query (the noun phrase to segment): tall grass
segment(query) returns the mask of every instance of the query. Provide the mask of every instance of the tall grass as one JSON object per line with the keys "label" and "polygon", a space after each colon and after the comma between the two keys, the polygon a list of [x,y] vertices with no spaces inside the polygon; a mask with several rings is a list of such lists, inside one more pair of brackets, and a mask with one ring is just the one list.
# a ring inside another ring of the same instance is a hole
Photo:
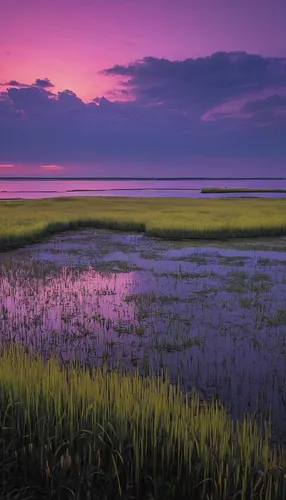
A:
{"label": "tall grass", "polygon": [[15,201],[0,201],[0,249],[4,249],[35,241],[51,233],[84,226],[112,229],[138,231],[164,238],[185,239],[192,238],[223,238],[269,236],[286,235],[286,200],[282,199],[183,199],[171,198],[157,199],[151,198],[72,197],[48,199]]}
{"label": "tall grass", "polygon": [[234,423],[220,404],[214,400],[210,403],[201,402],[197,395],[184,395],[177,386],[173,386],[161,378],[142,378],[138,375],[130,375],[74,365],[62,367],[55,358],[45,363],[40,355],[36,357],[19,347],[11,346],[2,350],[0,358],[0,494],[1,498],[115,499],[120,498],[174,500],[207,499],[211,500],[248,499],[282,500],[286,498],[283,462],[284,450],[270,448],[270,424],[265,421],[263,430],[248,416],[241,422]]}

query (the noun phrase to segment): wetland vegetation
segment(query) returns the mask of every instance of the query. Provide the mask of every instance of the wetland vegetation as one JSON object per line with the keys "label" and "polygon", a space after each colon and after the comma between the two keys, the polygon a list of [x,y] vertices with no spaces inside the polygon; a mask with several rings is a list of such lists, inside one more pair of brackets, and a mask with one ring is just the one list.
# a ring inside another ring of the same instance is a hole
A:
{"label": "wetland vegetation", "polygon": [[[286,347],[286,238],[220,241],[195,240],[191,242],[152,238],[141,232],[125,232],[88,228],[65,232],[28,246],[0,254],[0,441],[0,498],[97,499],[214,500],[247,499],[282,500],[286,498],[286,365],[285,361]],[[158,220],[170,211],[170,202],[154,199],[147,217],[148,204],[145,200],[111,201],[103,198],[99,200],[46,200],[1,204],[2,230],[2,248],[41,238],[48,224],[55,224],[50,231],[69,228],[69,222],[92,206],[93,215],[102,211],[107,219],[131,216],[145,225],[156,208]],[[199,200],[175,200],[173,224],[188,203],[203,211],[211,210],[211,206]],[[207,200],[216,206],[212,221],[223,220],[223,204],[237,203],[234,213],[244,213],[240,200]],[[247,200],[252,207],[267,206],[279,212],[283,221],[283,200]],[[23,240],[7,238],[8,227],[25,236]],[[28,232],[38,222],[38,232]]]}
{"label": "wetland vegetation", "polygon": [[34,200],[0,201],[0,248],[4,249],[35,241],[42,237],[56,232],[79,227],[91,227],[129,231],[144,232],[151,236],[176,239],[207,238],[229,238],[286,235],[286,199],[210,199],[146,198],[100,197],[94,198],[80,197],[58,198]]}
{"label": "wetland vegetation", "polygon": [[234,424],[218,401],[202,402],[197,395],[183,394],[179,388],[160,378],[144,377],[70,365],[63,368],[53,357],[45,364],[40,356],[34,356],[20,348],[11,347],[2,351],[0,367],[1,437],[1,464],[2,498],[114,499],[121,498],[170,499],[281,498],[285,496],[284,469],[278,467],[282,458],[282,450],[270,448],[270,428],[268,423],[261,428],[248,417]]}

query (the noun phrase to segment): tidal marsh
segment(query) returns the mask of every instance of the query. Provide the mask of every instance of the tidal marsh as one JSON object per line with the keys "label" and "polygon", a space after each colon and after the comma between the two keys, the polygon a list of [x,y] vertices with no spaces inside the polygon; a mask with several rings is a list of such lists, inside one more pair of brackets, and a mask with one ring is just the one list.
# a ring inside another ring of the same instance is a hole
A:
{"label": "tidal marsh", "polygon": [[270,447],[270,426],[266,423],[260,426],[247,417],[235,424],[218,401],[202,402],[196,394],[184,394],[179,387],[159,378],[132,376],[114,371],[109,373],[97,368],[83,368],[73,365],[62,367],[54,357],[45,363],[41,357],[14,346],[2,351],[0,357],[1,452],[1,497],[8,498],[107,499],[131,498],[170,500],[192,498],[222,500],[226,498],[258,498],[283,500],[286,496],[285,472],[286,462],[283,449]]}
{"label": "tidal marsh", "polygon": [[[1,426],[8,429],[1,442],[12,443],[8,463],[15,451],[22,457],[24,445],[28,458],[22,473],[27,475],[34,465],[44,471],[44,484],[54,492],[54,498],[74,498],[68,488],[81,498],[88,498],[80,488],[94,487],[94,498],[125,498],[147,498],[170,499],[209,498],[213,500],[229,498],[255,498],[254,489],[261,499],[285,499],[284,454],[280,447],[286,440],[286,393],[285,336],[286,252],[225,249],[218,247],[199,247],[153,239],[142,234],[83,229],[76,232],[64,232],[38,244],[0,254],[0,321],[2,356],[0,364]],[[197,411],[196,427],[189,423],[190,435],[182,423]],[[141,401],[151,402],[146,413],[140,413]],[[218,443],[224,442],[225,455],[217,455]],[[56,439],[51,431],[52,421],[58,427]],[[30,351],[28,355],[17,348],[18,343]],[[162,401],[157,411],[151,401]],[[31,361],[40,352],[44,360]],[[96,393],[104,398],[98,407]],[[48,406],[53,408],[45,421]],[[243,433],[243,445],[237,445]],[[221,428],[213,430],[218,420]],[[178,437],[182,427],[185,436]],[[34,451],[28,453],[30,442]],[[37,419],[32,418],[35,407]],[[207,421],[215,413],[214,421]],[[51,356],[60,361],[50,361]],[[95,400],[90,399],[95,390]]]}
{"label": "tidal marsh", "polygon": [[0,249],[10,248],[38,240],[53,233],[80,227],[90,227],[131,231],[144,232],[151,236],[164,238],[183,239],[208,238],[212,239],[286,235],[286,199],[209,199],[205,200],[197,199],[157,198],[122,198],[102,197],[96,198],[76,197],[14,201],[0,201]]}
{"label": "tidal marsh", "polygon": [[[233,411],[232,416],[239,417],[260,407],[267,413],[272,406],[272,425],[280,437],[286,435],[282,416],[286,409],[282,399],[278,394],[281,388],[284,395],[285,361],[281,354],[286,324],[285,313],[286,274],[285,255],[276,251],[276,261],[268,257],[268,252],[235,251],[206,248],[202,250],[191,248],[161,250],[160,242],[141,235],[116,233],[90,229],[58,235],[47,241],[1,255],[0,264],[0,323],[2,344],[16,340],[35,350],[39,349],[47,356],[53,353],[65,360],[76,360],[88,364],[107,365],[111,368],[121,365],[126,369],[142,371],[147,356],[151,373],[159,373],[162,368],[176,381],[179,367],[181,387],[193,386],[208,397],[214,392]],[[243,391],[238,398],[236,388],[241,380],[245,381]],[[237,259],[243,260],[244,266],[237,266]],[[129,245],[129,253],[125,253],[125,245]]]}

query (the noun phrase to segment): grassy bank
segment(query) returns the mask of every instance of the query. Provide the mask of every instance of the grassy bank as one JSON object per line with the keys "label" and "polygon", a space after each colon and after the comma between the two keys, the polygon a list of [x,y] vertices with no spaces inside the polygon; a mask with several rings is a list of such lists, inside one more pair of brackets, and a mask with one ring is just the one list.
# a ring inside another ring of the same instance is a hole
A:
{"label": "grassy bank", "polygon": [[272,188],[250,188],[228,187],[206,187],[201,189],[201,193],[203,194],[228,193],[286,193],[286,189]]}
{"label": "grassy bank", "polygon": [[286,200],[280,199],[209,199],[205,200],[195,199],[162,198],[80,197],[69,197],[37,200],[5,201],[0,202],[0,249],[4,249],[35,241],[49,234],[69,229],[86,226],[111,229],[139,231],[143,231],[150,235],[166,238],[180,239],[185,238],[220,238],[243,237],[274,236],[286,234]]}
{"label": "grassy bank", "polygon": [[64,368],[54,359],[45,364],[40,356],[34,358],[20,348],[8,347],[0,353],[0,427],[1,431],[0,464],[0,497],[5,498],[111,499],[159,499],[170,500],[209,499],[214,500],[259,498],[269,500],[286,498],[286,489],[283,465],[283,450],[275,451],[269,446],[270,428],[265,422],[264,435],[251,419],[235,424],[217,402],[203,403],[195,396],[183,395],[179,389],[160,379],[105,372],[97,369],[88,370],[75,365]]}

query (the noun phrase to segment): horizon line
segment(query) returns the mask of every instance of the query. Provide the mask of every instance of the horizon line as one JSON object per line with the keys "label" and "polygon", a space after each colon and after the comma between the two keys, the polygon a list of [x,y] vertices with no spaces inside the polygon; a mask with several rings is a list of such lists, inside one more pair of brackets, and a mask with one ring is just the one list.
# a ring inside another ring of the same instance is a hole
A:
{"label": "horizon line", "polygon": [[105,181],[118,180],[116,181],[132,180],[136,181],[137,180],[144,181],[142,180],[153,181],[161,181],[184,180],[248,180],[286,180],[286,177],[206,177],[208,176],[200,177],[136,177],[52,177],[20,176],[14,176],[10,177],[6,176],[0,176],[0,180],[25,180],[23,181],[32,180],[48,180],[52,181],[63,180],[92,180]]}

